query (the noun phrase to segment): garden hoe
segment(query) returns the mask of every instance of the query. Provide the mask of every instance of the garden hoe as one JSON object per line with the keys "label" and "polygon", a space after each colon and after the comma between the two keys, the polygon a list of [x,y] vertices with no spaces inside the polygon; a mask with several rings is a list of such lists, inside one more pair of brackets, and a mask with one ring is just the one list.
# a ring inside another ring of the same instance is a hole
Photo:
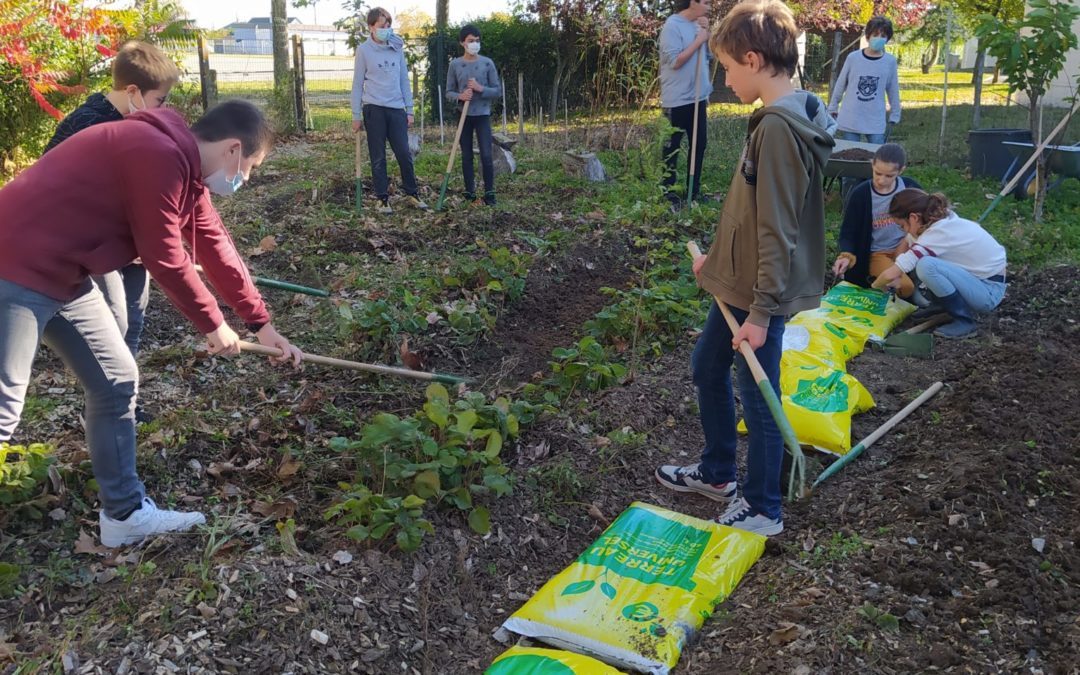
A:
{"label": "garden hoe", "polygon": [[[748,341],[743,341],[739,346],[739,350],[750,368],[761,393],[792,457],[792,469],[789,477],[788,496],[790,502],[806,494],[805,479],[806,467],[805,456],[797,439],[793,429],[783,410],[781,403]],[[716,296],[715,300],[733,334],[737,334],[740,326],[725,303]],[[687,248],[694,260],[702,254],[695,241],[688,241]]]}
{"label": "garden hoe", "polygon": [[436,211],[442,211],[445,205],[445,199],[451,172],[453,169],[456,152],[459,145],[464,125],[468,112],[470,101],[465,101],[462,110],[453,145],[452,146],[446,171],[441,185],[440,194],[436,207]]}
{"label": "garden hoe", "polygon": [[699,49],[695,59],[695,93],[693,123],[691,137],[688,167],[687,188],[687,205],[693,206],[694,189],[694,174],[696,167],[696,151],[698,140],[698,135],[700,88],[700,74],[701,50]]}
{"label": "garden hoe", "polygon": [[[314,288],[277,280],[255,276],[252,276],[253,283],[258,286],[283,290],[320,297],[330,297],[330,292],[324,289]],[[195,268],[199,273],[203,273],[203,266],[196,264]]]}
{"label": "garden hoe", "polygon": [[926,332],[950,320],[949,315],[943,312],[905,331],[888,336],[883,340],[876,338],[869,338],[872,348],[894,356],[907,356],[918,358],[929,359],[933,357],[933,348],[934,344],[933,335]]}
{"label": "garden hoe", "polygon": [[912,412],[942,389],[943,385],[940,381],[933,384],[919,396],[854,447],[850,451],[828,466],[815,480],[812,487],[816,488],[820,483],[839,472],[842,468],[849,464],[865,450],[896,426]]}
{"label": "garden hoe", "polygon": [[[465,378],[451,375],[412,370],[403,368],[357,362],[311,354],[302,353],[302,361],[329,366],[372,373],[402,377],[427,381],[432,381],[455,386],[470,382]],[[283,356],[281,350],[255,343],[240,341],[241,351],[275,357]]]}
{"label": "garden hoe", "polygon": [[359,129],[355,134],[355,210],[358,214],[362,212],[362,201],[363,197],[362,186],[362,133]]}

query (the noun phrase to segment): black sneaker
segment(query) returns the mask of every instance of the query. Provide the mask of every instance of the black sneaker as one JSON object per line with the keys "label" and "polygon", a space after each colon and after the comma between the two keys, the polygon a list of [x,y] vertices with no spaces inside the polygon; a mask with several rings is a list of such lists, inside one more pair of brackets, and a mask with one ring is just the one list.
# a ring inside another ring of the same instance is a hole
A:
{"label": "black sneaker", "polygon": [[469,192],[467,191],[463,193],[465,201],[469,203],[475,202],[478,198],[476,192]]}
{"label": "black sneaker", "polygon": [[135,420],[137,424],[148,424],[154,421],[155,417],[154,415],[145,411],[138,403],[135,410]]}
{"label": "black sneaker", "polygon": [[700,472],[699,463],[687,466],[667,465],[661,466],[656,470],[655,475],[660,484],[676,492],[693,493],[701,494],[715,501],[724,502],[729,502],[736,497],[737,485],[735,481],[719,484],[711,484],[704,481]]}
{"label": "black sneaker", "polygon": [[486,206],[496,206],[496,196],[493,191],[489,191],[484,193],[483,202]]}

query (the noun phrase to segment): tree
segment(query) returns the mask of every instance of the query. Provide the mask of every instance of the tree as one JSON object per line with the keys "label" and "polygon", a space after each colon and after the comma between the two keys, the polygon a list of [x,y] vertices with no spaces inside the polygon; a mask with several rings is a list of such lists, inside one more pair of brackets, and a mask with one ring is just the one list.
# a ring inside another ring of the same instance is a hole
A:
{"label": "tree", "polygon": [[414,5],[398,12],[394,19],[395,32],[401,35],[411,37],[418,37],[426,34],[430,32],[435,21],[431,15]]}
{"label": "tree", "polygon": [[[956,15],[962,25],[973,33],[981,21],[981,17],[985,15],[1000,19],[1008,24],[1017,21],[1023,17],[1025,7],[1024,0],[954,0],[954,6]],[[981,105],[982,83],[985,66],[986,46],[980,38],[977,47],[977,53],[972,75],[972,81],[974,86],[973,127],[978,129],[981,125]]]}
{"label": "tree", "polygon": [[910,32],[909,37],[914,40],[924,41],[927,45],[922,54],[920,60],[922,72],[926,75],[937,61],[941,45],[946,40],[947,20],[947,11],[941,7],[935,7],[928,11],[923,20],[915,29]]}
{"label": "tree", "polygon": [[[1026,94],[1029,116],[1029,124],[1035,143],[1040,142],[1039,111],[1044,97],[1051,83],[1063,71],[1068,53],[1078,47],[1078,39],[1073,30],[1073,25],[1080,16],[1080,8],[1064,0],[1029,0],[1030,9],[1021,21],[1008,23],[991,15],[984,14],[975,34],[996,59],[1001,70],[1008,77],[1010,92],[1022,91]],[[1047,171],[1045,155],[1041,154],[1037,160],[1036,191],[1034,214],[1037,222],[1041,222],[1045,198]]]}

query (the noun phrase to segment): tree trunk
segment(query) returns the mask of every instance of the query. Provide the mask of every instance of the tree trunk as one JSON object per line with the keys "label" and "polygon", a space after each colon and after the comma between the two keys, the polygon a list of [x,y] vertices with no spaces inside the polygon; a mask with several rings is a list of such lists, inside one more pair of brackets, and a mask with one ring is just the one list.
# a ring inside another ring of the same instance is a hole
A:
{"label": "tree trunk", "polygon": [[449,0],[437,0],[436,5],[436,28],[440,33],[446,30],[448,24]]}
{"label": "tree trunk", "polygon": [[839,74],[839,61],[843,44],[843,34],[840,30],[834,32],[834,39],[831,66],[830,64],[829,96],[831,97],[835,87],[835,84]]}
{"label": "tree trunk", "polygon": [[[1036,163],[1036,170],[1033,220],[1037,223],[1042,223],[1047,184],[1048,170],[1045,153],[1039,153]],[[1028,95],[1030,107],[1029,112],[1029,123],[1032,131],[1033,143],[1037,148],[1042,141],[1042,121],[1040,97],[1034,97],[1029,90]]]}
{"label": "tree trunk", "polygon": [[922,55],[921,64],[921,69],[923,74],[928,74],[935,63],[936,63],[939,50],[939,43],[936,39],[931,41],[926,50]]}
{"label": "tree trunk", "polygon": [[274,79],[275,89],[281,91],[287,91],[289,86],[289,60],[287,30],[287,5],[286,0],[272,0],[271,5]]}
{"label": "tree trunk", "polygon": [[973,78],[974,90],[973,113],[973,119],[972,124],[974,129],[979,129],[981,125],[981,100],[986,53],[980,41],[977,47],[978,50],[974,67]]}

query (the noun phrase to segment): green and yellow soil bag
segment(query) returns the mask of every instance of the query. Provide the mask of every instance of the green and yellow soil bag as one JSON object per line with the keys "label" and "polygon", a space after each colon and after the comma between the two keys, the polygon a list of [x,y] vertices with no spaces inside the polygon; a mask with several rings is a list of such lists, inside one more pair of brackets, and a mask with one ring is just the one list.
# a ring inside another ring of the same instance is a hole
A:
{"label": "green and yellow soil bag", "polygon": [[516,646],[499,655],[483,675],[623,675],[622,672],[593,658],[560,650],[520,647]]}
{"label": "green and yellow soil bag", "polygon": [[915,310],[915,306],[903,300],[893,299],[884,291],[862,288],[848,282],[842,282],[829,290],[822,298],[820,308],[797,313],[788,325],[816,325],[828,321],[831,325],[843,328],[846,334],[863,342],[871,336],[883,339],[898,325]]}
{"label": "green and yellow soil bag", "polygon": [[551,580],[503,624],[506,629],[571,651],[588,655],[621,668],[658,675],[666,675],[676,665],[682,649],[717,605],[727,597],[764,550],[765,537],[634,501],[573,564]]}
{"label": "green and yellow soil bag", "polygon": [[[868,390],[853,376],[824,364],[813,355],[792,354],[784,357],[781,368],[781,399],[784,412],[790,423],[800,444],[809,445],[831,454],[844,455],[851,449],[850,431],[852,415],[872,409],[875,404]],[[738,426],[738,432],[745,434],[747,430],[744,419]]]}

